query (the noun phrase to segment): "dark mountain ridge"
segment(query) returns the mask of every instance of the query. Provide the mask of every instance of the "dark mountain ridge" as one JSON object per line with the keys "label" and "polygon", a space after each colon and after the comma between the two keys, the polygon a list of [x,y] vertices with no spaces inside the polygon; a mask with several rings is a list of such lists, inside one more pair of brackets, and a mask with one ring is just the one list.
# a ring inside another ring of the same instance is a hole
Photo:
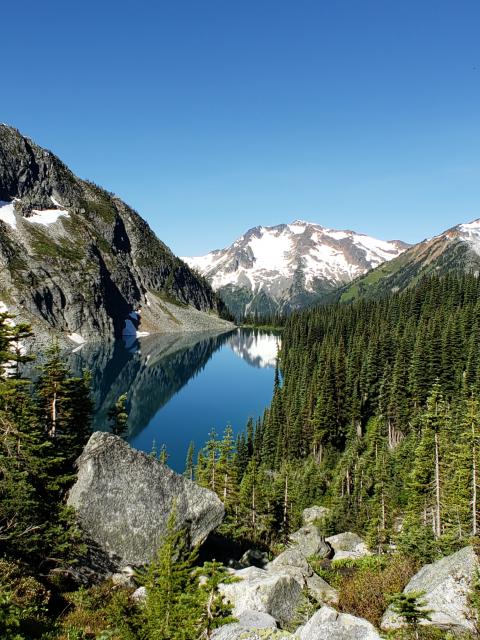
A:
{"label": "dark mountain ridge", "polygon": [[147,332],[171,332],[220,328],[226,323],[219,317],[227,315],[225,307],[206,281],[196,275],[160,241],[139,214],[117,197],[94,184],[76,177],[53,153],[38,146],[12,127],[0,124],[0,298],[3,307],[34,324],[36,331],[44,334],[50,332],[73,335],[78,342],[87,339],[121,336],[124,332],[133,333],[140,327]]}

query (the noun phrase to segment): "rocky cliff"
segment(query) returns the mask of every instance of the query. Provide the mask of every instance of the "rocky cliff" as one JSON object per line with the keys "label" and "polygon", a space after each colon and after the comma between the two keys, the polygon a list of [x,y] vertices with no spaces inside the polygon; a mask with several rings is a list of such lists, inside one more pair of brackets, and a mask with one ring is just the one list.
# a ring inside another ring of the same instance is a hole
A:
{"label": "rocky cliff", "polygon": [[61,333],[78,342],[88,339],[135,334],[139,328],[147,332],[169,332],[210,329],[223,323],[219,316],[225,315],[225,307],[207,283],[196,275],[157,238],[148,225],[135,211],[113,194],[77,177],[52,153],[38,146],[11,127],[0,125],[0,301],[10,310],[33,324],[36,331]]}

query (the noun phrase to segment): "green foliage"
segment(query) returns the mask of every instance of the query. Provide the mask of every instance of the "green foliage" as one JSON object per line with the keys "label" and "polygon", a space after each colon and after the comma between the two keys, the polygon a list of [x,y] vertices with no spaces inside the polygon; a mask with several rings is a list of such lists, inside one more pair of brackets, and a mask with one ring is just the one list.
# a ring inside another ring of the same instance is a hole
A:
{"label": "green foliage", "polygon": [[425,592],[413,592],[405,593],[394,593],[389,599],[392,610],[405,621],[406,624],[411,627],[416,638],[418,638],[418,625],[423,620],[430,620],[431,616],[431,611],[426,609],[427,603],[422,598]]}
{"label": "green foliage", "polygon": [[108,411],[108,418],[110,421],[111,432],[119,436],[125,436],[128,430],[128,413],[126,408],[127,398],[127,394],[121,394]]}
{"label": "green foliage", "polygon": [[142,612],[143,620],[143,631],[147,640],[188,640],[201,637],[209,638],[213,629],[230,621],[231,608],[224,601],[217,588],[221,582],[229,581],[226,571],[220,564],[213,562],[193,570],[197,555],[196,550],[188,551],[185,531],[175,529],[175,513],[173,509],[167,524],[167,533],[154,561],[150,564],[143,579],[147,592],[147,600]]}
{"label": "green foliage", "polygon": [[[283,539],[288,528],[299,522],[303,507],[317,503],[331,507],[331,514],[322,525],[325,533],[352,530],[365,536],[371,549],[383,554],[394,544],[421,563],[463,547],[478,531],[478,477],[480,442],[480,407],[477,398],[480,387],[480,280],[474,274],[431,277],[421,279],[414,288],[376,300],[327,305],[293,314],[285,321],[272,400],[262,419],[237,438],[237,469],[239,490],[237,531],[252,541],[258,538],[273,544]],[[288,484],[288,500],[282,498],[282,484]]]}
{"label": "green foliage", "polygon": [[50,595],[43,585],[32,577],[25,574],[25,570],[18,564],[0,558],[0,636],[6,640],[21,640],[25,638],[39,638],[52,626],[47,615],[47,607]]}

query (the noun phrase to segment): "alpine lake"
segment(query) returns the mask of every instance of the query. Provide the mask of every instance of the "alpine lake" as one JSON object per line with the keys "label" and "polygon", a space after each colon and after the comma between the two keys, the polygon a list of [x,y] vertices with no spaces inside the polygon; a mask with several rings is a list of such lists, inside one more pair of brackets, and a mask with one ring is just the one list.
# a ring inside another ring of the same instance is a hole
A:
{"label": "alpine lake", "polygon": [[138,339],[134,337],[114,342],[85,344],[71,352],[68,357],[69,365],[75,376],[85,369],[92,373],[92,394],[95,405],[93,430],[109,431],[108,410],[122,394],[127,394],[128,432],[127,439],[132,446],[147,453],[158,452],[165,445],[168,456],[167,464],[179,473],[183,472],[188,448],[192,441],[195,446],[195,456],[204,445],[213,428],[220,436],[227,425],[231,425],[235,434],[245,429],[249,417],[255,419],[261,416],[271,401],[273,388],[275,363],[280,342],[279,333],[239,328],[224,334],[185,334],[153,335]]}

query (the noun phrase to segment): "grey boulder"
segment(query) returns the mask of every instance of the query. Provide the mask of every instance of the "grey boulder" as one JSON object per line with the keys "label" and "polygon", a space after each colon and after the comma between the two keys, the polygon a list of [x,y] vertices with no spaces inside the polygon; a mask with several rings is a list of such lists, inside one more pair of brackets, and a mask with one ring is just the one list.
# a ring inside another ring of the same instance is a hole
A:
{"label": "grey boulder", "polygon": [[367,546],[362,538],[356,534],[351,532],[345,532],[326,538],[326,542],[331,546],[334,552],[333,560],[347,559],[349,558],[354,559],[363,557],[371,554]]}
{"label": "grey boulder", "polygon": [[271,573],[277,572],[289,575],[295,579],[302,588],[306,587],[311,595],[319,602],[337,603],[338,599],[338,592],[334,589],[324,580],[320,576],[316,574],[307,560],[298,548],[293,547],[285,551],[265,567]]}
{"label": "grey boulder", "polygon": [[245,611],[239,617],[237,622],[223,626],[214,631],[212,635],[212,640],[254,640],[266,638],[278,638],[282,637],[278,631],[276,622],[274,618],[268,614],[255,611]]}
{"label": "grey boulder", "polygon": [[293,620],[299,606],[304,600],[300,584],[290,575],[286,572],[270,572],[253,566],[236,571],[232,570],[230,574],[238,578],[237,582],[220,585],[220,591],[228,602],[233,605],[233,616],[238,617],[248,611],[253,611],[270,614],[278,623],[283,625]]}
{"label": "grey boulder", "polygon": [[298,549],[305,558],[313,556],[317,556],[321,558],[325,558],[331,553],[331,549],[319,532],[316,526],[311,524],[301,528],[290,536],[289,540],[290,542],[289,546]]}
{"label": "grey boulder", "polygon": [[[426,609],[431,611],[430,615],[431,621],[423,620],[420,624],[437,626],[443,628],[461,631],[472,631],[472,624],[468,617],[468,595],[473,577],[479,566],[478,560],[472,547],[465,547],[457,552],[425,566],[412,578],[404,590],[405,593],[414,592],[425,592],[422,598],[426,603]],[[389,608],[384,615],[381,626],[386,630],[396,629],[404,625],[404,621]]]}
{"label": "grey boulder", "polygon": [[121,438],[110,433],[94,432],[77,461],[77,480],[70,492],[67,503],[76,510],[79,524],[93,544],[108,556],[113,565],[117,569],[126,565],[143,565],[152,560],[165,535],[167,520],[174,509],[177,527],[185,530],[192,546],[202,543],[211,531],[221,523],[224,515],[224,506],[213,491],[202,488],[180,475],[150,456],[132,448]]}
{"label": "grey boulder", "polygon": [[263,569],[268,562],[268,553],[257,549],[253,548],[246,551],[238,562],[234,567],[239,569],[246,568],[250,566],[255,566]]}
{"label": "grey boulder", "polygon": [[303,510],[302,517],[304,525],[308,525],[324,521],[329,514],[331,509],[321,506],[315,505]]}
{"label": "grey boulder", "polygon": [[328,606],[324,606],[312,616],[304,626],[297,630],[295,637],[299,640],[382,640],[380,636],[373,625],[368,621],[349,614],[340,613]]}

